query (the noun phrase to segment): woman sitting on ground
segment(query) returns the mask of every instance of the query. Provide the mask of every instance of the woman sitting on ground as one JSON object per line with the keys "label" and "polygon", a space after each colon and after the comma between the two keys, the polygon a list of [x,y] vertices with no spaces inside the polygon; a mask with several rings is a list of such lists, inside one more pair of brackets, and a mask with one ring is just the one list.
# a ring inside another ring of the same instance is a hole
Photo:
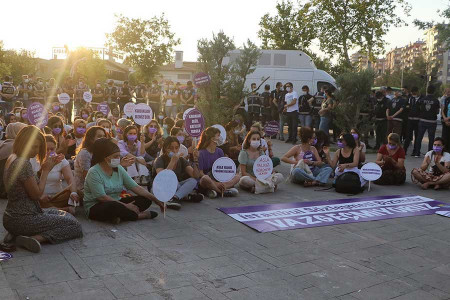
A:
{"label": "woman sitting on ground", "polygon": [[136,180],[139,180],[141,184],[146,184],[146,178],[149,174],[144,157],[146,153],[145,150],[145,138],[143,133],[141,137],[141,142],[138,138],[138,128],[133,125],[129,125],[125,130],[123,134],[123,140],[118,141],[118,145],[120,150],[121,157],[131,157],[135,159],[136,163],[127,168],[128,174]]}
{"label": "woman sitting on ground", "polygon": [[242,148],[242,146],[239,142],[238,136],[239,132],[236,128],[238,124],[235,121],[231,121],[225,125],[225,129],[227,134],[226,137],[226,143],[221,147],[227,156],[235,161],[239,160],[238,159],[239,154]]}
{"label": "woman sitting on ground", "polygon": [[165,117],[163,121],[163,137],[165,138],[170,135],[171,130],[174,126],[175,125],[175,121],[171,118],[169,117]]}
{"label": "woman sitting on ground", "polygon": [[[164,205],[145,189],[137,184],[127,173],[124,168],[120,165],[120,149],[111,139],[101,138],[94,142],[93,149],[92,168],[90,168],[86,177],[84,189],[84,208],[89,219],[106,222],[108,221],[117,224],[121,221],[135,221],[139,219],[152,219],[158,215],[155,211],[146,211],[154,201],[163,211]],[[132,191],[136,196],[123,198],[119,197],[124,189]]]}
{"label": "woman sitting on ground", "polygon": [[404,165],[405,157],[405,152],[400,143],[400,138],[398,134],[394,133],[390,133],[388,136],[388,144],[382,145],[379,150],[377,154],[376,163],[381,167],[382,171],[382,176],[373,183],[383,185],[400,185],[404,183],[406,179],[406,170]]}
{"label": "woman sitting on ground", "polygon": [[420,168],[414,168],[411,173],[411,177],[412,181],[420,186],[424,189],[427,189],[433,185],[435,190],[442,189],[448,189],[450,186],[450,153],[446,151],[446,145],[444,139],[440,137],[434,138],[433,150],[427,152]]}
{"label": "woman sitting on ground", "polygon": [[[13,153],[7,161],[5,169],[12,176],[5,176],[5,184],[7,188],[8,194],[8,203],[3,216],[3,224],[5,228],[11,235],[16,236],[16,244],[36,253],[40,251],[41,247],[40,243],[46,242],[57,243],[67,240],[82,237],[82,232],[81,225],[72,215],[60,210],[54,209],[48,209],[42,210],[38,202],[48,199],[44,192],[48,176],[54,166],[58,163],[58,159],[54,157],[46,157],[46,144],[44,136],[38,128],[34,126],[27,126],[20,131],[15,140],[13,148]],[[37,178],[31,166],[30,159],[37,156],[41,164],[41,172],[39,180]]]}
{"label": "woman sitting on ground", "polygon": [[282,161],[293,166],[291,173],[293,183],[300,183],[307,187],[321,185],[325,185],[328,181],[333,169],[327,165],[324,164],[316,148],[312,145],[318,143],[311,128],[307,127],[301,127],[300,132],[300,136],[301,144],[293,146],[282,158]]}
{"label": "woman sitting on ground", "polygon": [[359,132],[356,128],[352,128],[350,132],[351,134],[354,138],[356,142],[356,146],[359,151],[359,167],[361,167],[364,163],[366,159],[366,144],[360,140],[361,138],[361,136]]}
{"label": "woman sitting on ground", "polygon": [[122,118],[118,120],[116,126],[116,135],[115,139],[118,141],[123,140],[123,134],[127,126],[133,125],[131,121],[127,119]]}
{"label": "woman sitting on ground", "polygon": [[112,124],[110,120],[106,119],[100,119],[96,121],[96,126],[99,126],[103,128],[109,137],[114,137],[114,134],[112,130]]}
{"label": "woman sitting on ground", "polygon": [[328,158],[324,151],[324,149],[328,149],[329,145],[330,147],[329,139],[328,135],[324,134],[326,133],[320,130],[315,132],[315,137],[314,142],[311,144],[317,149],[319,156],[324,164],[329,165],[330,165],[331,161],[327,159],[330,157],[328,155]]}
{"label": "woman sitting on ground", "polygon": [[[261,142],[262,138],[259,131],[250,131],[244,139],[243,148],[240,153],[238,158],[240,165],[240,172],[242,177],[240,178],[239,185],[241,188],[249,191],[255,194],[256,188],[256,183],[257,179],[253,171],[253,166],[256,159],[262,155],[265,155],[265,153],[261,146]],[[281,173],[273,173],[273,177],[272,181],[275,186],[273,190],[277,190],[277,185],[282,182],[283,178]]]}
{"label": "woman sitting on ground", "polygon": [[336,178],[340,175],[346,172],[353,172],[359,175],[361,183],[361,187],[365,185],[366,182],[367,181],[360,176],[360,170],[358,169],[359,161],[359,152],[356,147],[356,142],[353,136],[348,133],[344,133],[346,134],[341,134],[337,141],[337,145],[339,148],[336,152],[332,160],[329,156],[329,149],[324,147],[324,151],[327,156],[327,160],[331,162],[330,166],[335,169]]}
{"label": "woman sitting on ground", "polygon": [[74,125],[74,129],[70,131],[66,137],[66,139],[74,140],[75,142],[74,144],[68,147],[65,156],[66,159],[71,160],[76,154],[76,150],[81,144],[85,135],[86,131],[86,126],[87,124],[83,119],[79,118],[75,120],[74,119],[73,127]]}
{"label": "woman sitting on ground", "polygon": [[185,139],[185,135],[181,128],[177,127],[173,127],[170,134],[173,137],[177,138],[180,144],[178,155],[186,159],[187,160],[189,160],[189,155],[188,150],[183,144],[183,143]]}
{"label": "woman sitting on ground", "polygon": [[272,160],[273,166],[274,168],[280,164],[280,158],[274,156],[272,148],[272,142],[270,138],[265,139],[265,133],[263,129],[263,128],[259,122],[256,122],[251,126],[250,131],[257,131],[259,132],[261,136],[261,141],[260,139],[261,144],[261,148],[265,154],[269,156]]}
{"label": "woman sitting on ground", "polygon": [[197,179],[199,175],[198,167],[195,163],[193,169],[184,157],[180,155],[180,142],[176,137],[170,136],[164,140],[163,148],[161,155],[156,160],[153,166],[153,175],[155,176],[165,169],[174,171],[178,180],[178,188],[173,198],[166,203],[167,207],[178,210],[181,208],[180,200],[186,200],[194,202],[199,202],[203,200],[204,196],[201,194],[191,194],[197,185]]}
{"label": "woman sitting on ground", "polygon": [[194,164],[198,162],[198,167],[200,172],[200,187],[202,191],[206,189],[206,193],[209,198],[216,198],[219,194],[228,197],[238,196],[238,190],[234,187],[239,181],[240,175],[236,174],[230,181],[222,183],[215,180],[212,174],[212,167],[215,161],[219,158],[224,157],[223,150],[217,147],[219,142],[220,130],[213,127],[207,127],[202,133],[198,146],[198,161],[195,158],[197,154],[194,154]]}
{"label": "woman sitting on ground", "polygon": [[143,127],[143,131],[145,138],[145,148],[146,154],[144,157],[147,162],[154,161],[158,156],[161,149],[160,145],[162,142],[162,130],[157,120],[154,119],[148,124]]}

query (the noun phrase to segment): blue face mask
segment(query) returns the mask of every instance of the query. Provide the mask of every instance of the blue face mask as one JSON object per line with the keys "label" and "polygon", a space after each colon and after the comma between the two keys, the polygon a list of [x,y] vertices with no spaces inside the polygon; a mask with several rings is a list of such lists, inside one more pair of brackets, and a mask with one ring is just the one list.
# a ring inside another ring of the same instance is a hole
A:
{"label": "blue face mask", "polygon": [[173,157],[174,153],[175,152],[170,151],[172,152],[169,152],[168,157],[169,155],[169,158]]}

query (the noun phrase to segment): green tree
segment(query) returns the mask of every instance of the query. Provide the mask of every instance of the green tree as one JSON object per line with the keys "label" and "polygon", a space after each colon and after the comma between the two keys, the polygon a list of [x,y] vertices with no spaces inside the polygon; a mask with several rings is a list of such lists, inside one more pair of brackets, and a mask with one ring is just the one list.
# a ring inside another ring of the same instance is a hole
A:
{"label": "green tree", "polygon": [[0,41],[0,77],[4,77],[6,75],[12,76],[13,80],[17,83],[21,81],[21,75],[33,73],[36,71],[37,62],[34,56],[34,52],[25,50],[23,49],[19,50],[7,49],[9,50],[3,48],[3,42]]}
{"label": "green tree", "polygon": [[171,61],[174,47],[180,44],[180,40],[175,38],[175,34],[170,31],[170,26],[168,21],[163,14],[159,17],[154,17],[148,20],[144,20],[139,18],[129,18],[121,15],[117,16],[116,25],[112,33],[106,34],[107,40],[107,45],[113,49],[126,53],[126,58],[125,62],[129,64],[138,71],[139,81],[150,82],[158,73],[160,66]]}
{"label": "green tree", "polygon": [[430,29],[434,27],[438,32],[437,47],[445,47],[446,49],[450,49],[450,26],[447,25],[450,21],[450,0],[448,6],[445,10],[441,11],[438,10],[437,13],[445,20],[441,22],[429,21],[423,21],[416,19],[414,22],[415,25],[421,29],[424,30]]}

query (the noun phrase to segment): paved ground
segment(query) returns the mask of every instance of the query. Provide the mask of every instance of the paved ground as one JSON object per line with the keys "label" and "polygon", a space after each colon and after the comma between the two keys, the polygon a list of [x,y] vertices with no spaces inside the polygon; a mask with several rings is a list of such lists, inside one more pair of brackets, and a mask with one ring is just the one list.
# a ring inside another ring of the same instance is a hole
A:
{"label": "paved ground", "polygon": [[[274,194],[257,196],[243,193],[237,198],[206,200],[199,204],[185,204],[180,212],[169,211],[167,217],[133,223],[124,223],[116,226],[89,221],[81,216],[85,238],[58,245],[45,245],[41,253],[36,255],[22,250],[13,253],[15,258],[0,264],[0,299],[97,299],[245,299],[343,299],[450,299],[450,219],[433,215],[267,233],[259,233],[235,221],[215,208],[222,207],[252,205],[266,203],[324,200],[343,198],[342,194],[331,192],[316,192],[287,182]],[[423,191],[412,184],[409,179],[403,187],[375,187],[364,195],[418,194],[450,203],[450,191]],[[408,157],[407,170],[420,165],[421,160]],[[281,154],[289,148],[285,143],[276,142],[276,154]],[[0,212],[3,213],[6,201],[0,199]],[[285,164],[278,169],[286,174],[288,169]],[[368,160],[374,160],[374,154],[368,156]],[[1,227],[0,234],[5,234]]]}

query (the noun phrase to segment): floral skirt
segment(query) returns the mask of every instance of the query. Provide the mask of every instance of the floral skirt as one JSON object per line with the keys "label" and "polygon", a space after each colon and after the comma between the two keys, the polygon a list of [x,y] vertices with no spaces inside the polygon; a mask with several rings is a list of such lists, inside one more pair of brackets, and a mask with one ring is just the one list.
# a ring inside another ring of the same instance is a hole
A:
{"label": "floral skirt", "polygon": [[[419,168],[414,168],[411,173],[411,178],[412,182],[419,185],[423,183],[413,176],[413,172],[416,171],[427,181],[424,182],[432,182],[434,183],[440,180],[446,174],[442,174],[437,176],[423,170]],[[450,180],[448,183],[442,184],[439,186],[442,188],[449,188],[450,186]]]}

